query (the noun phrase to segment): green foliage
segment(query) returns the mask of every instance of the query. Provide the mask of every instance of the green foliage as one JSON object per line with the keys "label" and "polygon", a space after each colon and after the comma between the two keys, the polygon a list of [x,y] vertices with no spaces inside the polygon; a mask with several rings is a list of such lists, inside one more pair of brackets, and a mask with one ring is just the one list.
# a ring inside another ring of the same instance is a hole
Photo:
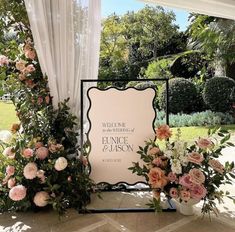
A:
{"label": "green foliage", "polygon": [[[170,80],[169,81],[169,94],[168,92],[169,100],[169,112],[174,113],[184,112],[185,113],[189,113],[193,111],[197,96],[197,91],[195,85],[191,82],[190,81],[183,78],[175,78]],[[166,84],[164,84],[162,89],[162,93],[160,94],[159,101],[161,109],[165,109],[166,107]]]}
{"label": "green foliage", "polygon": [[225,112],[231,110],[233,101],[231,94],[233,90],[235,87],[235,82],[233,79],[226,77],[214,77],[206,82],[203,92],[203,98],[205,102],[212,111],[214,111]]}
{"label": "green foliage", "polygon": [[162,59],[154,61],[150,63],[149,64],[146,70],[145,74],[147,78],[171,78],[173,77],[170,71],[170,67],[173,59],[171,58],[165,58],[167,59]]}
{"label": "green foliage", "polygon": [[[233,124],[235,123],[235,119],[231,114],[227,113],[217,112],[213,112],[209,110],[206,111],[189,114],[183,114],[177,113],[179,114],[170,114],[169,117],[169,125],[172,127],[178,127],[203,126],[215,126]],[[165,121],[165,112],[160,110],[157,114],[157,119],[155,123],[158,126],[164,123]]]}

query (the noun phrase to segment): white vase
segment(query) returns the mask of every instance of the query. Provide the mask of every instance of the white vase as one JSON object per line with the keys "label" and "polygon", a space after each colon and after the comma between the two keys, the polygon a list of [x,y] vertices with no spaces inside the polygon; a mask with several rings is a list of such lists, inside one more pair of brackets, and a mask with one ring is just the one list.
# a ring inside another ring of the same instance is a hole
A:
{"label": "white vase", "polygon": [[183,202],[185,201],[179,202],[178,203],[178,207],[177,207],[180,213],[184,215],[189,216],[194,215],[194,204],[195,206],[198,202],[199,204],[199,201],[194,199],[191,199],[187,202]]}

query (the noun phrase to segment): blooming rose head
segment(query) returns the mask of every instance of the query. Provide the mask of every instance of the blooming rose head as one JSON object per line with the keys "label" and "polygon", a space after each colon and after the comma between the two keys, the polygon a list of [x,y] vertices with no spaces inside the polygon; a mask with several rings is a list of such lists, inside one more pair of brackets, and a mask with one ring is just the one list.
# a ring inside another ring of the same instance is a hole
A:
{"label": "blooming rose head", "polygon": [[25,83],[27,86],[27,87],[32,88],[33,88],[37,85],[32,81],[34,80],[28,79],[30,80],[26,80]]}
{"label": "blooming rose head", "polygon": [[24,149],[22,153],[23,155],[23,157],[27,158],[31,158],[33,155],[33,150],[31,148],[28,148]]}
{"label": "blooming rose head", "polygon": [[38,169],[36,163],[31,162],[29,163],[24,167],[23,174],[26,179],[34,179],[37,175],[37,174]]}
{"label": "blooming rose head", "polygon": [[37,149],[44,146],[42,142],[36,142],[35,145],[36,150]]}
{"label": "blooming rose head", "polygon": [[63,157],[59,157],[56,161],[54,166],[57,171],[61,171],[65,169],[66,168],[68,164],[67,159]]}
{"label": "blooming rose head", "polygon": [[195,199],[200,200],[206,196],[207,192],[206,188],[202,185],[194,185],[190,191],[191,197]]}
{"label": "blooming rose head", "polygon": [[27,62],[23,60],[18,60],[20,61],[16,62],[16,69],[20,70],[18,71],[23,71],[25,68],[25,66]]}
{"label": "blooming rose head", "polygon": [[27,49],[26,51],[25,49],[25,56],[29,59],[34,60],[36,58],[36,54],[35,50],[31,49]]}
{"label": "blooming rose head", "polygon": [[10,131],[6,130],[1,130],[0,133],[0,140],[4,142],[5,143],[9,143],[11,141],[12,137],[12,133]]}
{"label": "blooming rose head", "polygon": [[27,65],[27,67],[25,69],[26,74],[27,73],[31,73],[35,71],[36,70],[33,64],[31,64]]}
{"label": "blooming rose head", "polygon": [[172,132],[169,127],[168,125],[163,125],[159,126],[156,130],[156,136],[159,140],[163,140],[163,139],[165,140],[171,137],[172,133]]}
{"label": "blooming rose head", "polygon": [[219,161],[214,159],[210,159],[208,163],[214,170],[221,174],[225,173],[224,172],[224,167]]}
{"label": "blooming rose head", "polygon": [[149,182],[152,188],[163,188],[167,183],[167,177],[165,175],[163,170],[157,167],[150,169],[149,174],[148,172]]}
{"label": "blooming rose head", "polygon": [[188,202],[186,201],[190,200],[190,196],[191,196],[189,191],[183,189],[183,190],[180,191],[180,197],[183,201]]}
{"label": "blooming rose head", "polygon": [[13,187],[12,187],[10,191],[9,192],[9,198],[14,201],[19,201],[25,198],[26,196],[26,188],[22,185],[18,185]]}
{"label": "blooming rose head", "polygon": [[9,60],[6,56],[2,55],[0,55],[0,66],[8,65],[9,64]]}
{"label": "blooming rose head", "polygon": [[189,173],[190,178],[191,182],[195,184],[199,184],[199,185],[205,182],[205,176],[202,171],[201,171],[198,169],[194,168],[190,170]]}
{"label": "blooming rose head", "polygon": [[13,134],[17,132],[20,128],[20,124],[14,123],[13,125],[12,123],[11,131]]}
{"label": "blooming rose head", "polygon": [[45,147],[41,147],[37,149],[35,153],[37,158],[41,160],[43,160],[48,156],[49,152],[47,148]]}
{"label": "blooming rose head", "polygon": [[161,150],[157,147],[151,147],[150,149],[149,147],[148,153],[147,151],[148,155],[153,156],[157,155],[160,151]]}
{"label": "blooming rose head", "polygon": [[4,149],[3,154],[4,155],[9,158],[12,159],[16,158],[15,157],[15,153],[13,152],[13,148],[12,147],[8,147]]}
{"label": "blooming rose head", "polygon": [[162,165],[162,161],[160,157],[155,158],[152,162],[153,165],[154,163],[154,165],[159,167],[160,166]]}
{"label": "blooming rose head", "polygon": [[189,153],[187,158],[189,162],[191,162],[197,164],[201,164],[201,163],[204,159],[203,155],[196,152],[191,152],[193,153]]}
{"label": "blooming rose head", "polygon": [[199,138],[196,143],[197,143],[198,147],[202,149],[205,149],[213,147],[213,143],[210,139],[200,138]]}
{"label": "blooming rose head", "polygon": [[10,178],[7,183],[9,189],[13,188],[15,186],[16,182],[15,178]]}
{"label": "blooming rose head", "polygon": [[178,179],[175,173],[171,172],[167,174],[169,175],[167,177],[170,182],[177,182],[178,180]]}
{"label": "blooming rose head", "polygon": [[44,191],[39,191],[41,192],[37,192],[36,195],[35,195],[33,200],[35,205],[39,207],[43,207],[47,205],[48,203],[48,199],[49,201],[50,197],[48,193]]}
{"label": "blooming rose head", "polygon": [[14,175],[15,171],[15,167],[10,165],[9,164],[6,168],[6,172],[8,176],[10,176]]}
{"label": "blooming rose head", "polygon": [[169,192],[170,196],[171,197],[175,199],[179,197],[177,188],[172,187]]}
{"label": "blooming rose head", "polygon": [[187,174],[183,175],[183,176],[179,178],[179,184],[182,185],[182,186],[187,188],[190,189],[192,188],[193,184],[191,180],[189,175]]}

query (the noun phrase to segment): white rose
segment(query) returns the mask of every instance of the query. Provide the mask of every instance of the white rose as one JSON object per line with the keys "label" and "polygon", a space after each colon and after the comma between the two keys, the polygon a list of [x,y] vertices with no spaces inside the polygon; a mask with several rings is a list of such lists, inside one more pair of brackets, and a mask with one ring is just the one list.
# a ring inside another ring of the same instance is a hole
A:
{"label": "white rose", "polygon": [[35,195],[33,200],[36,206],[43,207],[47,205],[48,203],[49,198],[50,198],[48,193],[44,191],[39,191],[41,192],[37,192],[36,195]]}
{"label": "white rose", "polygon": [[59,157],[56,161],[54,166],[57,171],[61,171],[65,169],[66,168],[68,164],[67,159],[63,157]]}
{"label": "white rose", "polygon": [[9,143],[11,141],[12,137],[12,133],[10,131],[6,130],[2,130],[1,132],[0,130],[0,140],[4,142],[5,143]]}
{"label": "white rose", "polygon": [[181,174],[182,172],[182,168],[179,160],[173,160],[171,167],[173,173],[177,174]]}
{"label": "white rose", "polygon": [[31,162],[29,163],[24,167],[23,174],[26,179],[34,179],[37,175],[37,174],[38,169],[36,163]]}

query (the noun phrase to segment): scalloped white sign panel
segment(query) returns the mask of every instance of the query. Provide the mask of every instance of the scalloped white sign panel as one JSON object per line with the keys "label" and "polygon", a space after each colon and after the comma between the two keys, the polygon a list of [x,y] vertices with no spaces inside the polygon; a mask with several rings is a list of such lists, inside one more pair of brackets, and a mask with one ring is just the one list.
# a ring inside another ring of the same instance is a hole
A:
{"label": "scalloped white sign panel", "polygon": [[128,168],[132,166],[132,162],[141,162],[140,155],[136,153],[139,149],[139,146],[144,146],[144,141],[150,138],[154,140],[155,136],[153,125],[155,117],[155,111],[153,107],[153,103],[155,95],[155,90],[152,88],[147,88],[143,90],[139,90],[132,88],[128,88],[124,90],[120,90],[115,88],[111,88],[104,90],[93,87],[88,90],[88,96],[90,100],[90,108],[88,111],[88,118],[90,122],[89,139],[91,143],[91,150],[88,159],[91,166],[91,170],[90,177],[97,183],[108,183],[113,185],[122,182],[127,183],[130,185],[141,182],[145,182],[144,178],[132,173]]}

